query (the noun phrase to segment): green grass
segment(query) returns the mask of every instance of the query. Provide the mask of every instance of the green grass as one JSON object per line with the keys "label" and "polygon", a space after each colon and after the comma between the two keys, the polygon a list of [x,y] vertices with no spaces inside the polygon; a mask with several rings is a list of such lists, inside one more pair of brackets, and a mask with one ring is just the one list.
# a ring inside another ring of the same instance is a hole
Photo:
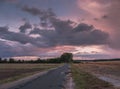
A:
{"label": "green grass", "polygon": [[73,63],[72,68],[72,74],[75,85],[75,89],[114,89],[112,85],[107,82],[104,81],[99,79],[92,75],[79,68],[77,67],[79,66],[75,66]]}

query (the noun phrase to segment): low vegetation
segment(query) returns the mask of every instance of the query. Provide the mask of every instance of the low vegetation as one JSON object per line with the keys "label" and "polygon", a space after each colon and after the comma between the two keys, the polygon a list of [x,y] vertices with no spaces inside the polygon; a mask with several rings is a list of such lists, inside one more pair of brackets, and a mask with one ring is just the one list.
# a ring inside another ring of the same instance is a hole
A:
{"label": "low vegetation", "polygon": [[[10,60],[0,58],[0,83],[10,82],[11,81],[16,80],[23,77],[28,76],[32,74],[34,74],[41,71],[48,70],[48,69],[60,66],[62,62],[63,63],[67,63],[72,62],[73,55],[71,54],[73,53],[63,53],[60,57],[56,58],[49,59],[43,60],[44,59],[30,60],[16,60],[12,58],[8,59]],[[58,64],[59,62],[60,64]],[[55,63],[57,64],[54,64]]]}
{"label": "low vegetation", "polygon": [[20,60],[22,59],[17,60],[13,59],[14,58],[4,59],[0,58],[0,63],[68,63],[73,61],[73,57],[72,53],[63,53],[60,57],[48,59],[41,59],[39,58],[35,60]]}
{"label": "low vegetation", "polygon": [[76,64],[73,64],[72,67],[72,74],[75,85],[75,89],[115,89],[111,84],[102,80],[101,80],[87,72],[85,72],[85,70],[80,67]]}
{"label": "low vegetation", "polygon": [[91,62],[83,63],[79,63],[77,66],[86,71],[90,73],[96,74],[100,74],[104,75],[111,76],[119,77],[120,79],[120,61],[106,61],[102,62]]}
{"label": "low vegetation", "polygon": [[47,70],[51,68],[54,68],[59,66],[62,64],[14,64],[16,63],[12,64],[13,63],[9,64],[0,64],[0,84],[3,83],[9,82],[22,78],[36,73],[39,72]]}

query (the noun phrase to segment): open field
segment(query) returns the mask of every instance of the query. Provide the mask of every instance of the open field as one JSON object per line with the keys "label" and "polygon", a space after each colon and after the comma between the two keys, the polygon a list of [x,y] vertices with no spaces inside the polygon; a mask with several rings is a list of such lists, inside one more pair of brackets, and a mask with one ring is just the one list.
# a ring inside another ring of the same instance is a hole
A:
{"label": "open field", "polygon": [[50,68],[54,68],[58,66],[60,66],[60,64],[0,64],[0,83],[4,83],[16,80],[20,78],[28,76],[36,73],[39,72],[50,69]]}
{"label": "open field", "polygon": [[120,77],[120,61],[107,61],[109,62],[105,61],[107,62],[94,62],[82,63],[81,65],[81,63],[78,65],[76,65],[83,69],[89,72],[97,74],[111,75],[118,77]]}
{"label": "open field", "polygon": [[[120,61],[115,61],[117,62],[112,61],[114,62],[89,62],[85,63],[73,64],[72,69],[73,76],[76,86],[76,88],[74,89],[120,89],[119,87],[115,88],[112,86],[115,85],[111,83],[109,83],[108,83],[110,79],[110,82],[113,81],[113,83],[116,78],[119,83],[120,83],[118,80],[120,77]],[[104,75],[104,79],[102,80],[100,79],[103,79],[98,77],[101,76],[103,77]],[[107,82],[103,81],[106,77]],[[116,83],[116,80],[115,82]]]}

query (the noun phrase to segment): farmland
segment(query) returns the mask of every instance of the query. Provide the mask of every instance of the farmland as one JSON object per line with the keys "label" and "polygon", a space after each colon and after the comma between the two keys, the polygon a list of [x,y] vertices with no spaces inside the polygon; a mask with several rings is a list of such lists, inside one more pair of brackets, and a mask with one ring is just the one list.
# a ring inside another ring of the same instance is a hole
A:
{"label": "farmland", "polygon": [[0,64],[0,83],[4,83],[13,81],[23,77],[25,77],[36,73],[39,72],[47,70],[51,68],[54,68],[60,66],[60,64]]}
{"label": "farmland", "polygon": [[[120,84],[120,79],[119,81],[120,75],[120,61],[110,61],[106,62],[90,62],[75,64],[72,65],[72,71],[74,80],[76,85],[76,89],[97,89],[95,88],[102,89],[119,89],[119,87],[115,88],[114,87],[116,86],[113,86],[114,81],[114,80],[118,79],[117,80]],[[102,76],[103,77],[104,75],[104,78],[107,78],[111,79],[111,81],[110,81],[107,79],[107,81],[104,81],[98,78]],[[111,82],[112,81],[113,81],[113,83]],[[116,81],[115,82],[116,84]],[[108,83],[109,82],[111,83]]]}
{"label": "farmland", "polygon": [[77,65],[78,66],[82,69],[84,69],[84,70],[93,74],[98,74],[105,75],[109,76],[120,77],[120,61],[114,61],[110,62],[111,61],[107,62],[95,62],[85,63]]}

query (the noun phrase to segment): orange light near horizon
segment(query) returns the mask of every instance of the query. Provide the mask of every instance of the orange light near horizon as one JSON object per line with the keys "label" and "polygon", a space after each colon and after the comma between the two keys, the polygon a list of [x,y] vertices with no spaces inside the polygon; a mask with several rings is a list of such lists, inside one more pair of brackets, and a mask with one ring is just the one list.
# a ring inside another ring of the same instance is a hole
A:
{"label": "orange light near horizon", "polygon": [[14,58],[16,60],[35,60],[39,58],[38,56],[18,56],[16,57],[11,57]]}

